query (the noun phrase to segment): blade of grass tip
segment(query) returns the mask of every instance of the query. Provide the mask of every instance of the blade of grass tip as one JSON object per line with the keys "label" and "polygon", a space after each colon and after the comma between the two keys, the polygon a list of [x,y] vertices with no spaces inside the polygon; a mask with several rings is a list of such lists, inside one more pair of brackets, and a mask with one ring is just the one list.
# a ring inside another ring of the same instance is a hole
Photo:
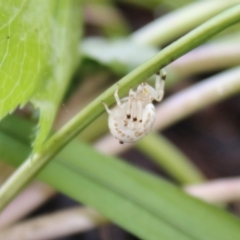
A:
{"label": "blade of grass tip", "polygon": [[149,134],[139,141],[136,144],[137,149],[150,157],[153,162],[157,163],[161,167],[171,176],[176,180],[182,184],[189,184],[200,183],[204,181],[205,179],[202,173],[192,164],[191,160],[186,157],[183,153],[162,135],[158,135],[153,133]]}
{"label": "blade of grass tip", "polygon": [[[114,92],[117,85],[113,85],[78,114],[48,140],[44,145],[40,151],[29,157],[5,183],[0,189],[0,210],[4,208],[33,177],[50,161],[52,157],[56,155],[66,144],[78,134],[105,110],[100,102],[104,100],[106,104],[114,104]],[[120,91],[120,96],[127,93],[130,88],[135,86],[150,76],[176,59],[199,45],[224,29],[240,21],[240,4],[227,10],[213,18],[170,45],[148,61],[137,68],[119,81]]]}

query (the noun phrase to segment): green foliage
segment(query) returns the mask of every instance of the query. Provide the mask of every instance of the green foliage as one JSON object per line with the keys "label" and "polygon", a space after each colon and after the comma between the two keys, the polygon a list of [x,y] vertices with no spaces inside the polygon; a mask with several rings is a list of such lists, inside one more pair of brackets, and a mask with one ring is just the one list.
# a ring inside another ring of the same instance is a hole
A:
{"label": "green foliage", "polygon": [[[170,240],[226,240],[224,239],[238,240],[240,233],[240,223],[237,218],[216,207],[207,204],[189,196],[181,190],[169,183],[157,177],[136,168],[114,157],[110,157],[99,153],[91,147],[85,144],[76,141],[72,141],[39,175],[39,178],[45,181],[58,190],[79,201],[96,209],[111,220],[126,229],[143,239],[155,240],[159,239]],[[31,125],[20,119],[18,120],[22,127],[21,130],[15,133],[12,130],[11,121],[13,125],[16,119],[9,119],[7,124],[6,122],[0,125],[0,145],[4,147],[0,149],[0,155],[13,165],[19,165],[25,158],[31,150],[26,143],[25,133],[30,131]],[[18,149],[18,156],[12,154],[12,148]],[[25,139],[25,143],[18,140],[16,139]]]}
{"label": "green foliage", "polygon": [[[0,19],[0,57],[1,61],[0,76],[2,84],[0,90],[0,118],[30,100],[40,111],[39,130],[33,152],[29,138],[34,127],[30,123],[14,117],[7,117],[0,123],[0,157],[14,166],[18,166],[17,170],[0,189],[0,209],[4,208],[33,178],[38,177],[58,190],[80,202],[93,207],[111,220],[142,239],[187,240],[238,240],[240,235],[240,221],[225,211],[202,202],[185,194],[182,190],[158,177],[125,163],[121,159],[101,154],[86,144],[71,140],[105,111],[100,101],[105,101],[109,106],[115,102],[114,98],[115,84],[108,89],[73,118],[61,129],[45,142],[58,108],[65,93],[72,75],[79,61],[78,43],[81,34],[79,10],[80,4],[78,0],[65,0],[51,1],[47,0],[35,1],[0,1],[1,12]],[[109,41],[105,39],[87,39],[82,46],[85,56],[100,67],[103,65],[120,74],[135,69],[119,81],[119,93],[122,98],[129,91],[130,87],[134,87],[168,64],[195,48],[226,28],[240,21],[240,6],[235,0],[219,4],[218,8],[208,8],[207,14],[194,20],[188,25],[189,20],[180,21],[181,28],[177,33],[168,25],[164,31],[170,33],[160,41],[161,29],[155,36],[156,27],[150,26],[150,33],[142,44],[166,43],[175,38],[232,5],[236,6],[221,13],[174,42],[155,55],[156,48],[144,46],[139,47],[136,43],[144,34],[148,28],[127,39]],[[161,165],[176,179],[182,183],[203,181],[203,176],[190,164],[188,159],[164,139],[155,138],[151,135],[137,145],[146,153],[156,159],[162,157]],[[167,150],[163,152],[158,147],[161,140],[161,145]],[[173,11],[175,22],[179,15]],[[206,9],[206,5],[202,4],[201,12]],[[199,11],[195,6],[194,13]],[[211,6],[217,4],[211,1]],[[184,3],[189,1],[178,1]],[[169,162],[170,157],[173,161]],[[187,172],[188,176],[183,175]]]}
{"label": "green foliage", "polygon": [[55,1],[42,0],[37,2],[33,0],[27,1],[16,0],[12,1],[0,1],[1,14],[0,19],[0,37],[1,41],[0,48],[0,56],[1,60],[0,75],[1,82],[0,95],[0,119],[8,113],[13,111],[18,105],[22,106],[30,100],[36,107],[40,109],[40,130],[37,135],[35,143],[35,149],[39,149],[49,133],[51,127],[57,110],[73,72],[78,62],[79,55],[77,51],[78,47],[80,25],[79,8],[80,6],[78,1],[69,1],[65,0]]}

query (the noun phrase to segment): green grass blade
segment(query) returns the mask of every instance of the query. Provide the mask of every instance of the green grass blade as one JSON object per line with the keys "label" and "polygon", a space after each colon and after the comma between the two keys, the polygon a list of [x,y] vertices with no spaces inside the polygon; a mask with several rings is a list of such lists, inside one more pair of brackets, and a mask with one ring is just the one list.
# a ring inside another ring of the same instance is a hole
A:
{"label": "green grass blade", "polygon": [[[235,240],[239,240],[240,230],[240,221],[223,210],[202,202],[187,195],[183,191],[163,180],[133,167],[126,163],[120,161],[116,158],[104,156],[87,145],[73,141],[57,156],[55,160],[48,164],[39,175],[39,177],[60,191],[77,200],[85,204],[92,206],[111,220],[143,239],[186,240],[224,240],[228,239]],[[19,165],[24,159],[30,150],[26,145],[15,139],[7,134],[7,130],[5,127],[5,133],[0,133],[0,156],[12,164]],[[12,147],[16,147],[18,155],[12,153]]]}
{"label": "green grass blade", "polygon": [[[117,86],[114,85],[96,99],[84,109],[60,130],[49,139],[41,150],[26,160],[1,188],[0,191],[0,209],[3,209],[8,203],[47,163],[74,137],[102,113],[103,113],[104,109],[101,103],[102,99],[109,105],[114,102],[113,94]],[[151,75],[177,58],[196,47],[219,32],[232,25],[240,21],[240,4],[218,15],[180,39],[167,47],[154,57],[136,69],[119,81],[120,89],[120,96],[127,92],[131,87],[135,86]]]}

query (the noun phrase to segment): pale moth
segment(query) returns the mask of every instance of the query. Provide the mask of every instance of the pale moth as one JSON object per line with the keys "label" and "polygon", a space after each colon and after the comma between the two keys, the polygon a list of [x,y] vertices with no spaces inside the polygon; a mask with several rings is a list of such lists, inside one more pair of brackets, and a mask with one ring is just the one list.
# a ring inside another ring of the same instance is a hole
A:
{"label": "pale moth", "polygon": [[117,139],[118,139],[121,144],[126,143],[130,143],[138,140],[144,136],[149,133],[155,120],[155,108],[152,103],[154,100],[161,101],[163,97],[164,93],[164,87],[166,76],[165,70],[160,70],[156,75],[155,85],[155,89],[146,83],[142,83],[138,86],[136,92],[130,89],[128,97],[120,99],[118,95],[118,86],[114,94],[117,105],[111,109],[103,102],[104,107],[109,115],[108,119],[108,123],[111,134]]}

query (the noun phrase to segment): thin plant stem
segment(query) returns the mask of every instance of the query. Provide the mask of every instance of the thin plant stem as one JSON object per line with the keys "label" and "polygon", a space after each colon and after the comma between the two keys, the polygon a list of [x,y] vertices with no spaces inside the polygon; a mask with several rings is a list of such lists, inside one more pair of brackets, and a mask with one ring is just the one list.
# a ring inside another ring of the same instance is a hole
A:
{"label": "thin plant stem", "polygon": [[3,211],[0,215],[0,229],[2,229],[9,225],[10,225],[29,214],[48,200],[55,195],[56,191],[54,189],[47,185],[43,183],[39,182],[34,182],[27,188],[8,205]]}
{"label": "thin plant stem", "polygon": [[48,239],[59,238],[71,234],[83,232],[100,226],[108,223],[108,220],[93,209],[85,207],[74,207],[66,210],[62,210],[55,213],[45,215],[35,218],[30,219],[17,224],[5,229],[2,229],[0,233],[0,239],[19,239],[19,235],[23,239],[27,240]]}
{"label": "thin plant stem", "polygon": [[232,0],[228,1],[206,1],[196,2],[189,5],[183,7],[162,17],[155,20],[143,27],[139,30],[135,31],[130,37],[131,40],[138,44],[145,45],[162,46],[174,40],[185,33],[196,27],[205,21],[227,9],[239,3],[239,0]]}
{"label": "thin plant stem", "polygon": [[[180,120],[192,114],[209,105],[220,101],[225,99],[230,96],[239,93],[240,89],[240,68],[239,67],[224,72],[207,79],[193,86],[179,92],[168,98],[157,106],[156,111],[156,118],[155,123],[153,127],[154,130],[162,130],[170,126]],[[109,134],[100,140],[95,143],[95,147],[101,150],[110,155],[120,154],[133,146],[132,144],[127,144],[121,145]]]}
{"label": "thin plant stem", "polygon": [[[239,65],[240,47],[236,43],[232,44],[227,43],[222,43],[220,44],[207,44],[200,47],[183,56],[172,63],[168,66],[166,68],[168,75],[166,83],[166,89],[170,88],[177,83],[189,77],[194,74],[211,72],[220,70]],[[88,142],[91,141],[95,141],[101,136],[108,131],[107,120],[107,113],[106,115],[102,115],[95,121],[91,123],[91,125],[84,129],[84,130],[79,137],[80,139]],[[74,104],[74,102],[70,102],[65,105],[61,110],[59,116],[58,123],[66,122],[66,118],[70,119],[70,117],[73,117],[73,112],[76,113],[77,107],[80,111],[82,105],[81,104],[86,100],[81,98],[86,94],[86,90],[84,89],[75,94],[78,95],[71,98],[77,99],[77,104]],[[66,114],[66,109],[69,111]],[[81,103],[79,108],[79,102]]]}
{"label": "thin plant stem", "polygon": [[202,73],[207,73],[220,70],[225,69],[236,66],[239,66],[240,47],[239,43],[219,43],[217,44],[207,44],[196,49],[183,56],[175,61],[169,65],[166,69],[168,73],[168,78],[166,84],[168,85],[165,87],[171,87],[177,82],[181,81],[184,79],[189,78],[189,76],[196,75]]}
{"label": "thin plant stem", "polygon": [[194,196],[202,199],[205,201],[216,204],[229,203],[239,202],[240,200],[240,178],[238,177],[234,177],[230,178],[226,178],[218,179],[206,182],[201,184],[191,185],[184,187],[185,191],[190,194]]}
{"label": "thin plant stem", "polygon": [[[62,128],[51,137],[37,153],[35,153],[28,158],[3,185],[0,190],[0,210],[2,210],[24,187],[31,179],[35,177],[38,172],[72,139],[101,114],[103,113],[104,109],[100,101],[103,101],[110,105],[114,103],[114,92],[117,85],[113,85],[79,113]],[[119,81],[120,91],[119,90],[120,96],[127,93],[130,88],[135,86],[147,78],[179,57],[198,46],[216,34],[230,26],[240,21],[240,4],[227,10],[213,18],[164,49],[154,57],[134,70]]]}

